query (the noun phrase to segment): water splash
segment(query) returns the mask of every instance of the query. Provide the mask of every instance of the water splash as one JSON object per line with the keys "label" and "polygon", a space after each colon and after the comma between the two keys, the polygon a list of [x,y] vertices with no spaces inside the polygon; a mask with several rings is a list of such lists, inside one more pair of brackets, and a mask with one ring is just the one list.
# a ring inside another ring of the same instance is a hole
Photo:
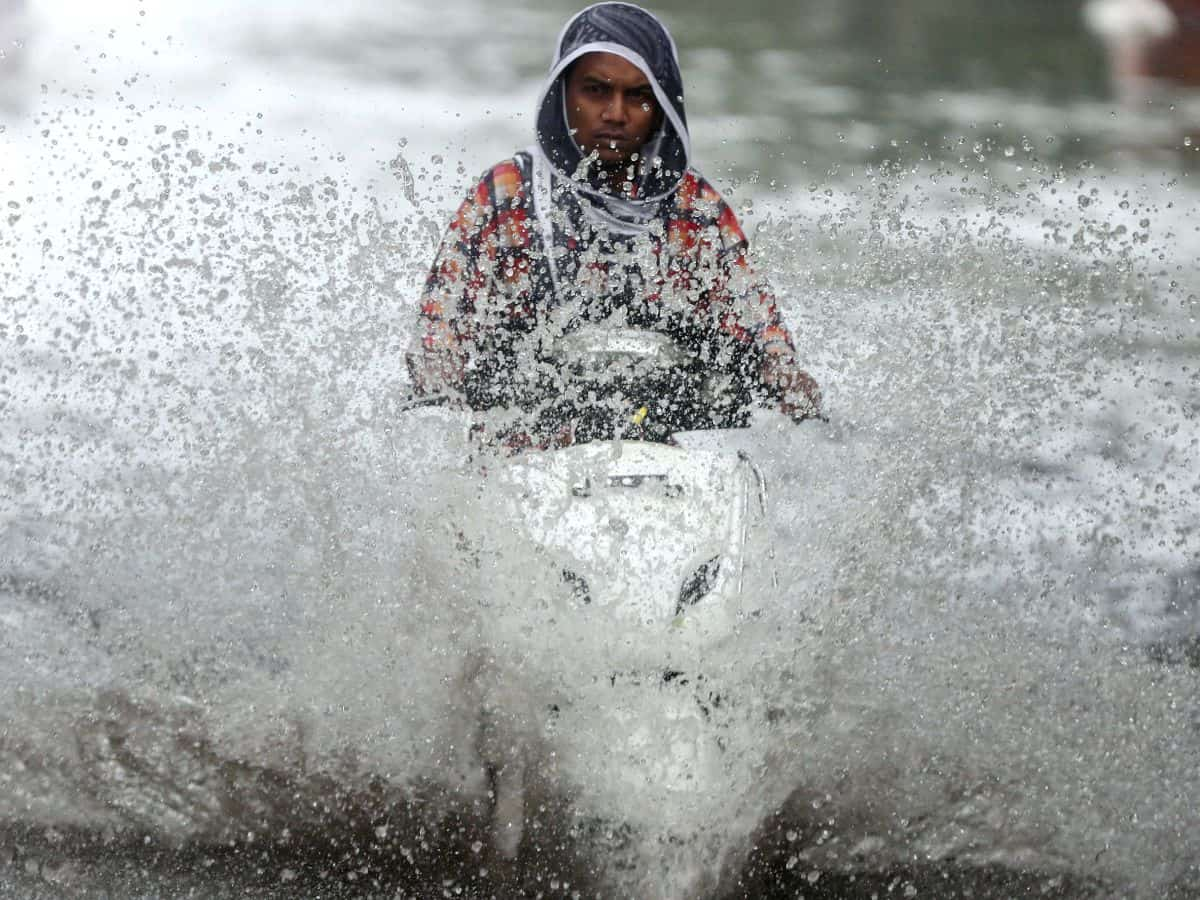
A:
{"label": "water splash", "polygon": [[[47,171],[4,189],[11,222],[2,249],[20,264],[4,270],[3,457],[13,473],[4,496],[2,674],[17,700],[5,710],[0,820],[109,836],[130,856],[129,834],[190,849],[307,839],[369,847],[396,866],[446,850],[464,880],[487,830],[490,778],[478,749],[480,683],[463,669],[489,643],[453,552],[451,505],[476,489],[469,477],[441,474],[396,413],[414,286],[428,262],[428,225],[415,209],[420,182],[400,156],[401,197],[388,200],[229,140],[207,139],[204,126],[155,110],[158,126],[126,122],[118,137],[84,113],[50,115],[35,149]],[[760,426],[751,441],[774,486],[773,527],[787,577],[738,652],[718,660],[759,717],[733,736],[768,761],[752,792],[712,798],[728,815],[696,827],[704,839],[683,847],[588,824],[589,805],[545,777],[516,875],[550,871],[567,885],[606,878],[668,892],[686,882],[724,890],[763,818],[765,843],[793,831],[776,885],[814,890],[825,876],[899,871],[914,859],[1092,877],[1149,897],[1186,877],[1194,852],[1195,673],[1150,662],[1133,642],[1194,629],[1185,597],[1164,605],[1168,575],[1186,570],[1194,550],[1187,457],[1195,400],[1180,340],[1191,324],[1194,274],[1169,265],[1190,246],[1173,186],[1144,189],[1051,169],[990,181],[971,168],[870,172],[845,189],[784,198],[783,214],[757,234],[836,420],[830,430]],[[637,797],[615,797],[605,814],[646,825]],[[505,716],[526,715],[529,690],[495,703]],[[579,741],[602,747],[602,730],[583,723]],[[60,149],[71,140],[89,147],[85,163]],[[570,661],[548,660],[552,677],[569,677]],[[517,557],[508,576],[519,587],[528,561]]]}

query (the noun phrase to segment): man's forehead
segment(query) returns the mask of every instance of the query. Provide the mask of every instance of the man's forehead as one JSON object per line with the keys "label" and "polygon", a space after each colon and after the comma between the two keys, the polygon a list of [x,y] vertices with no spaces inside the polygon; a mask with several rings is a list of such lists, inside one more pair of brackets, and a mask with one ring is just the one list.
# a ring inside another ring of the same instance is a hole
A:
{"label": "man's forehead", "polygon": [[606,82],[637,86],[648,84],[649,78],[640,68],[617,54],[596,51],[585,54],[579,58],[574,67],[574,74],[578,77],[594,78]]}

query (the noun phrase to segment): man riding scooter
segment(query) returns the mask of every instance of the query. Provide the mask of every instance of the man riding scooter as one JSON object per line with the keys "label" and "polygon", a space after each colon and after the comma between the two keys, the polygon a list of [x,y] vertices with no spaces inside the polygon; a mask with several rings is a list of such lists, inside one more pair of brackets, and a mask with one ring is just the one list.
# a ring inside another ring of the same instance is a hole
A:
{"label": "man riding scooter", "polygon": [[517,405],[516,386],[542,347],[583,324],[605,322],[666,333],[711,373],[722,375],[738,401],[768,401],[797,420],[821,414],[818,384],[797,364],[793,341],[780,316],[772,292],[751,268],[748,243],[735,215],[718,193],[690,164],[690,142],[675,44],[663,25],[649,12],[626,2],[605,2],[588,7],[569,21],[559,38],[552,67],[537,106],[537,142],[485,172],[459,208],[440,247],[421,297],[419,347],[409,355],[410,372],[418,395],[445,395],[475,410]]}

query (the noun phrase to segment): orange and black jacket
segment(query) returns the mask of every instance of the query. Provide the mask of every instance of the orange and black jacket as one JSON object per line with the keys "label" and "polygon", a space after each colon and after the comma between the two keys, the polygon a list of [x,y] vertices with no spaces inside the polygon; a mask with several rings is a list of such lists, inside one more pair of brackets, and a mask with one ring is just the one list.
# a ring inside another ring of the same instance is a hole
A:
{"label": "orange and black jacket", "polygon": [[615,236],[589,221],[580,198],[565,190],[556,193],[555,202],[565,209],[554,226],[554,279],[550,274],[543,233],[534,218],[530,154],[522,152],[486,171],[457,210],[426,280],[420,302],[420,350],[444,376],[436,389],[460,392],[475,407],[498,403],[496,386],[517,363],[517,345],[552,312],[565,306],[574,321],[597,321],[619,313],[627,324],[666,331],[712,365],[753,381],[764,355],[794,355],[793,339],[781,320],[772,291],[751,267],[748,243],[732,209],[703,177],[689,169],[648,228],[636,236]]}

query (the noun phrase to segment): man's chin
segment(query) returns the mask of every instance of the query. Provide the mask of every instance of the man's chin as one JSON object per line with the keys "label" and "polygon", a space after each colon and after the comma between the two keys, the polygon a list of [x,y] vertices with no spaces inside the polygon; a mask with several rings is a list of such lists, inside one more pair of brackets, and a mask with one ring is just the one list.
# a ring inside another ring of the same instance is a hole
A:
{"label": "man's chin", "polygon": [[634,151],[617,148],[606,147],[604,148],[597,148],[596,153],[597,158],[602,165],[609,166],[624,164],[630,162]]}
{"label": "man's chin", "polygon": [[607,143],[593,145],[590,149],[585,152],[585,156],[594,156],[602,165],[609,166],[629,162],[637,149],[627,142],[621,142],[614,145]]}

